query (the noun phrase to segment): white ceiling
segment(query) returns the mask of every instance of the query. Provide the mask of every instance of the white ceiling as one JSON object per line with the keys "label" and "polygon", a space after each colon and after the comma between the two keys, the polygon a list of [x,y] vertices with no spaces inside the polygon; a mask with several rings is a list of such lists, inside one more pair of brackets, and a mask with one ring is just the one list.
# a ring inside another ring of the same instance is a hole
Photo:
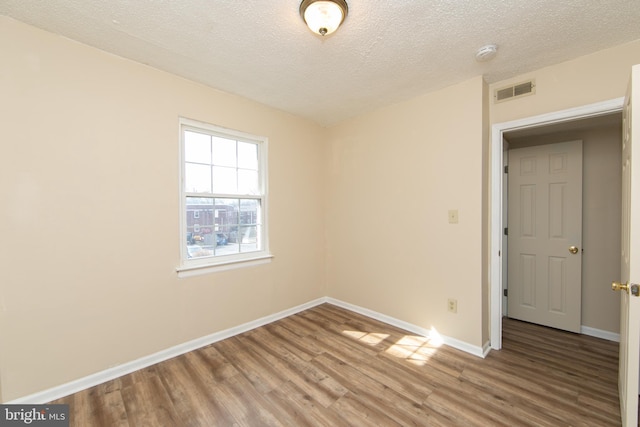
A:
{"label": "white ceiling", "polygon": [[[312,34],[299,17],[299,0],[0,0],[0,13],[101,49],[313,120],[323,125],[332,125],[344,119],[482,74],[489,83],[640,38],[640,1],[633,0],[348,0],[349,13],[342,27],[335,33],[324,38]],[[477,63],[474,58],[476,50],[489,42],[499,45],[498,57],[487,63]]]}

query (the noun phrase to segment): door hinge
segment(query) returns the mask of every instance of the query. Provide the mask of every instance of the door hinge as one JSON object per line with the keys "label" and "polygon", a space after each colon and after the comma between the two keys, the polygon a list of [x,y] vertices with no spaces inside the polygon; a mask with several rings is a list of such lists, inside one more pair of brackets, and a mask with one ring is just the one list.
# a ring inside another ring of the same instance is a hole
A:
{"label": "door hinge", "polygon": [[504,230],[504,235],[507,236],[508,234],[508,227],[505,227]]}
{"label": "door hinge", "polygon": [[508,165],[505,165],[504,168],[504,173],[508,173]]}
{"label": "door hinge", "polygon": [[504,297],[508,297],[508,289],[504,289],[503,292]]}

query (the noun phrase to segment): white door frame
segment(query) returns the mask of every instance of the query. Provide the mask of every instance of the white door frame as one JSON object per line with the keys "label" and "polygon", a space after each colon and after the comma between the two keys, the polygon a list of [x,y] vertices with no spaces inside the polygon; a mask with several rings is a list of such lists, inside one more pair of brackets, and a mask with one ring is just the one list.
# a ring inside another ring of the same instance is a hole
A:
{"label": "white door frame", "polygon": [[491,349],[500,350],[502,346],[502,265],[503,201],[503,190],[502,186],[503,174],[503,133],[510,131],[532,128],[614,113],[622,111],[624,96],[615,99],[517,120],[492,125],[491,138],[491,202],[490,211],[490,301]]}

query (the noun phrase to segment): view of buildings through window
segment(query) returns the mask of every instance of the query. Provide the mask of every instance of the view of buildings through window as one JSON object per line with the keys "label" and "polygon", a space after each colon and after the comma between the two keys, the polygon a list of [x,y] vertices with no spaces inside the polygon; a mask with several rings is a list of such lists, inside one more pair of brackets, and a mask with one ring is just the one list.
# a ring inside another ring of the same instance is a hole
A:
{"label": "view of buildings through window", "polygon": [[183,124],[182,129],[183,155],[183,224],[186,249],[185,254],[186,261],[223,256],[232,259],[236,256],[264,250],[263,208],[264,204],[264,189],[260,151],[262,149],[261,142],[242,138],[232,134],[225,134],[213,126],[200,128]]}
{"label": "view of buildings through window", "polygon": [[258,250],[259,201],[253,200],[218,198],[213,199],[188,197],[186,208],[186,236],[188,252],[190,257],[195,257],[230,254]]}

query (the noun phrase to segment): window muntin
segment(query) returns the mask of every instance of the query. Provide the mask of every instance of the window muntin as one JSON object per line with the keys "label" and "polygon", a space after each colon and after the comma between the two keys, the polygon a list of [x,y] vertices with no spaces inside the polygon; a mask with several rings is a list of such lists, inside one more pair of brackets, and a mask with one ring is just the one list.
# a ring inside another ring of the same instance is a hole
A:
{"label": "window muntin", "polygon": [[266,225],[266,139],[181,118],[182,184],[182,266],[186,268],[202,266],[212,266],[268,256]]}

